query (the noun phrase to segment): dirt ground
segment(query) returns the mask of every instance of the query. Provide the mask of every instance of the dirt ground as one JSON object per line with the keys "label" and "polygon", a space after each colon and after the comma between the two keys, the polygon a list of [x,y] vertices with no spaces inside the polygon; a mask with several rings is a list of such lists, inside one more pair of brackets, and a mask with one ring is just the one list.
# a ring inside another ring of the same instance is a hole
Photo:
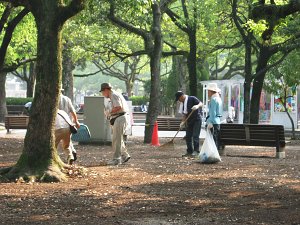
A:
{"label": "dirt ground", "polygon": [[[293,225],[300,224],[300,172],[299,168],[300,156],[299,141],[289,143],[286,149],[286,159],[275,159],[275,148],[249,147],[231,146],[227,148],[227,156],[222,156],[222,162],[215,164],[200,164],[194,159],[181,158],[181,154],[185,153],[185,142],[181,139],[176,139],[174,148],[162,148],[143,144],[143,139],[129,137],[128,149],[132,157],[128,163],[118,166],[101,166],[102,160],[110,160],[113,154],[110,146],[82,145],[76,146],[79,157],[77,165],[87,167],[87,175],[71,177],[66,182],[58,183],[0,183],[0,210],[1,214],[0,224],[12,225],[17,224],[44,224],[59,225],[76,224],[80,225],[99,224],[128,224],[139,225],[196,224],[221,225],[248,224],[285,224]],[[16,162],[22,149],[23,139],[11,138],[0,138],[0,168],[12,165]],[[167,139],[160,139],[161,145],[171,140]]]}

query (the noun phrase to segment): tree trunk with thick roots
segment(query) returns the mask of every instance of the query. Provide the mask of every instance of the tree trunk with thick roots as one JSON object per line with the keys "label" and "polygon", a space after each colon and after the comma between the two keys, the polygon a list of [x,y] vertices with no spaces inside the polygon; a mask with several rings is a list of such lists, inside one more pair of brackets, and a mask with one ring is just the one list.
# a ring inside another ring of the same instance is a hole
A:
{"label": "tree trunk with thick roots", "polygon": [[[71,2],[69,6],[63,6],[57,1],[41,0],[38,5],[32,1],[24,1],[25,6],[29,7],[35,18],[38,32],[37,55],[37,65],[36,69],[37,75],[35,92],[35,96],[32,105],[29,123],[25,138],[23,151],[17,163],[12,167],[1,171],[0,173],[11,180],[22,178],[29,181],[33,180],[50,182],[55,181],[61,181],[67,178],[63,168],[67,166],[61,160],[58,154],[55,146],[54,127],[62,74],[61,47],[61,30],[64,22],[83,8],[83,0],[75,0]],[[30,5],[25,5],[26,2]],[[23,1],[17,1],[19,3]]]}

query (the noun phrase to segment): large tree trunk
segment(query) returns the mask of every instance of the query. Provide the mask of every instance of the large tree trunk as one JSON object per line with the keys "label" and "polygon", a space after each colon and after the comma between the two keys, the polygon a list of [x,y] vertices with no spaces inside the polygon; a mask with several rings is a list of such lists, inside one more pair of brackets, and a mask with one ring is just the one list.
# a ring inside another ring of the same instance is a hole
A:
{"label": "large tree trunk", "polygon": [[187,60],[189,75],[189,87],[190,95],[197,96],[198,93],[197,88],[197,76],[196,57],[197,51],[196,36],[196,32],[195,30],[191,30],[188,32],[190,48]]}
{"label": "large tree trunk", "polygon": [[31,62],[30,65],[29,70],[29,74],[27,82],[27,97],[33,97],[34,93],[35,84],[36,78],[36,65],[35,67],[36,63],[35,62]]}
{"label": "large tree trunk", "polygon": [[16,175],[21,175],[30,171],[31,175],[48,179],[56,178],[60,181],[63,177],[61,170],[62,164],[57,154],[57,151],[54,145],[54,131],[53,126],[55,118],[57,107],[59,89],[59,85],[61,77],[61,50],[61,27],[57,25],[55,19],[57,16],[51,13],[46,13],[50,10],[57,11],[57,9],[52,7],[53,4],[44,4],[41,5],[49,5],[48,9],[41,6],[41,11],[46,12],[36,20],[38,29],[37,64],[37,78],[35,96],[31,110],[31,115],[24,143],[24,146],[22,154],[13,170],[11,170],[9,174],[13,177]]}
{"label": "large tree trunk", "polygon": [[6,93],[5,89],[6,77],[6,73],[0,73],[0,122],[4,122],[5,117],[7,113],[6,100]]}
{"label": "large tree trunk", "polygon": [[251,52],[251,39],[248,35],[248,37],[244,38],[245,46],[245,73],[244,92],[244,112],[243,123],[249,123],[250,121],[250,95],[252,79],[252,71]]}
{"label": "large tree trunk", "polygon": [[176,92],[176,91],[180,90],[184,92],[185,93],[187,93],[187,86],[186,86],[188,78],[187,75],[189,74],[187,70],[187,65],[186,60],[187,60],[185,56],[173,56],[172,59],[172,74],[177,77],[171,77],[171,79],[175,79],[177,82],[172,93],[172,95],[173,99]]}
{"label": "large tree trunk", "polygon": [[271,54],[268,46],[262,46],[260,49],[259,54],[255,77],[253,81],[253,87],[251,99],[250,110],[251,114],[250,115],[250,123],[257,124],[259,123],[259,109],[261,94],[263,86],[264,80],[266,74],[266,70],[267,64],[271,56]]}
{"label": "large tree trunk", "polygon": [[154,44],[152,52],[149,54],[150,58],[151,80],[151,89],[149,106],[146,118],[145,134],[144,139],[144,143],[151,143],[154,124],[159,113],[160,99],[161,94],[160,91],[160,63],[162,52],[162,45],[161,22],[161,13],[160,8],[157,3],[152,4],[153,18],[153,22],[152,33],[154,40]]}
{"label": "large tree trunk", "polygon": [[43,181],[59,181],[65,179],[65,174],[61,171],[65,165],[58,156],[57,151],[55,147],[54,126],[57,109],[59,92],[62,73],[61,50],[61,31],[63,23],[69,18],[79,12],[83,7],[83,1],[74,1],[68,6],[63,7],[59,1],[40,0],[38,4],[33,1],[23,1],[23,4],[30,8],[35,18],[37,26],[37,65],[36,69],[37,73],[35,96],[33,101],[29,123],[25,138],[23,151],[16,165],[10,169],[5,175],[11,179],[15,179],[19,177],[23,177],[27,179],[37,179]]}
{"label": "large tree trunk", "polygon": [[129,98],[130,97],[131,97],[132,90],[132,86],[133,86],[131,81],[130,80],[126,80],[125,82],[126,88],[126,92]]}
{"label": "large tree trunk", "polygon": [[73,72],[72,72],[75,68],[75,66],[72,60],[71,55],[70,46],[69,48],[68,44],[65,44],[63,50],[63,70],[62,81],[62,85],[64,89],[64,94],[69,97],[72,101],[73,103],[73,95],[74,97],[73,89],[74,85],[73,78]]}

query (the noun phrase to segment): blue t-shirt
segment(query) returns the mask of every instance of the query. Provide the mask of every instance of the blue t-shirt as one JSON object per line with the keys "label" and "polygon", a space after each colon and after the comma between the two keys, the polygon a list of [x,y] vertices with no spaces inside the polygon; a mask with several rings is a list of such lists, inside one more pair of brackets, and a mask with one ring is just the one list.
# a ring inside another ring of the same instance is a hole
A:
{"label": "blue t-shirt", "polygon": [[221,123],[221,119],[220,119],[222,115],[222,103],[221,98],[217,95],[212,95],[211,98],[209,105],[209,109],[207,123],[215,124],[219,124]]}

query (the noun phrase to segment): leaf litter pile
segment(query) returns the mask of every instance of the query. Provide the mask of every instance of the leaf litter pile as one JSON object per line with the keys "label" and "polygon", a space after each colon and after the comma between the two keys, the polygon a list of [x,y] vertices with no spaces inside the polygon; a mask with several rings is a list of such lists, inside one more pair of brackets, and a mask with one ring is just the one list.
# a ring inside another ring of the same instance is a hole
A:
{"label": "leaf litter pile", "polygon": [[[300,156],[299,140],[290,142],[286,148],[286,159],[275,159],[275,148],[230,146],[226,149],[227,155],[222,157],[222,162],[215,164],[200,164],[197,159],[180,157],[185,153],[185,141],[179,138],[174,140],[174,145],[169,148],[154,147],[143,143],[143,139],[135,137],[129,137],[128,147],[131,158],[126,164],[117,166],[105,166],[107,161],[111,159],[113,153],[110,146],[102,145],[76,145],[78,160],[68,171],[69,177],[68,181],[59,183],[20,182],[10,183],[1,182],[0,224],[59,224],[63,225],[70,224],[135,224],[160,225],[173,224],[274,224],[300,224],[300,172],[299,168]],[[13,165],[17,160],[22,150],[23,139],[9,138],[0,138],[0,164],[1,168]],[[64,161],[66,156],[61,152],[61,156]],[[168,139],[162,139],[161,142],[168,142]]]}

